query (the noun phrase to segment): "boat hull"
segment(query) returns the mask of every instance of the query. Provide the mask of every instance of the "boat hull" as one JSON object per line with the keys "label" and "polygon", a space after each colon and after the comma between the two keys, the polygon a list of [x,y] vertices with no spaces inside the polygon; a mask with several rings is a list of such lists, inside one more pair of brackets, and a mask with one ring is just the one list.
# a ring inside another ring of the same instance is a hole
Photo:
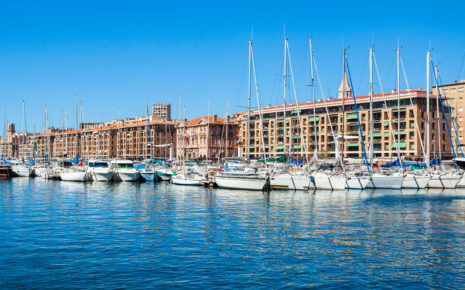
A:
{"label": "boat hull", "polygon": [[120,181],[127,182],[137,181],[139,177],[139,176],[138,172],[121,172],[121,171],[117,173],[117,175]]}
{"label": "boat hull", "polygon": [[146,181],[150,181],[152,182],[156,180],[156,173],[152,172],[141,172],[140,174],[143,180]]}
{"label": "boat hull", "polygon": [[305,190],[314,189],[314,186],[309,176],[294,176],[290,174],[284,174],[280,175],[276,175],[271,177],[270,178],[271,189],[286,190]]}
{"label": "boat hull", "polygon": [[94,172],[92,175],[94,181],[103,182],[109,182],[111,179],[113,175],[114,174],[110,171],[106,172]]}
{"label": "boat hull", "polygon": [[172,174],[167,173],[163,173],[157,172],[156,174],[158,178],[162,181],[170,181],[172,177]]}
{"label": "boat hull", "polygon": [[411,189],[425,189],[430,179],[430,176],[420,176],[412,175],[408,175],[404,177],[404,180],[402,184],[402,188]]}
{"label": "boat hull", "polygon": [[84,171],[74,171],[70,172],[62,172],[60,175],[61,180],[64,181],[82,182],[86,181],[87,177],[86,172]]}
{"label": "boat hull", "polygon": [[220,176],[216,176],[215,179],[216,184],[221,188],[231,189],[254,190],[263,190],[267,181],[267,177],[240,177]]}
{"label": "boat hull", "polygon": [[461,176],[449,176],[439,175],[435,175],[433,176],[432,176],[427,185],[427,188],[432,188],[449,189],[455,189],[460,180]]}
{"label": "boat hull", "polygon": [[391,176],[377,175],[373,175],[371,179],[371,182],[369,182],[366,188],[375,189],[401,189],[404,177],[402,176]]}
{"label": "boat hull", "polygon": [[317,175],[313,177],[316,189],[323,190],[345,190],[346,184],[346,178],[341,176],[335,176]]}
{"label": "boat hull", "polygon": [[202,182],[199,180],[186,178],[178,177],[173,177],[171,181],[172,181],[173,184],[178,185],[199,186],[203,186]]}
{"label": "boat hull", "polygon": [[347,178],[347,181],[346,188],[350,190],[361,190],[365,189],[370,182],[370,178],[368,177],[349,177],[351,178]]}

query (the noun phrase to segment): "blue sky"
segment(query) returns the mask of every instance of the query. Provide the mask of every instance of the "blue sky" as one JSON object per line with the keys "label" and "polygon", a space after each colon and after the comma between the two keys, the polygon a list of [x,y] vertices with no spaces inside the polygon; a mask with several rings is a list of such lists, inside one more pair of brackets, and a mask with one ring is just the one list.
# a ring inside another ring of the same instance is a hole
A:
{"label": "blue sky", "polygon": [[182,106],[187,106],[187,118],[208,114],[208,100],[212,100],[211,112],[221,116],[225,115],[226,99],[230,102],[229,113],[244,110],[247,103],[247,70],[248,42],[253,26],[254,50],[260,96],[263,105],[282,103],[283,28],[288,36],[299,102],[310,99],[308,41],[311,36],[324,90],[328,96],[335,96],[341,77],[342,46],[346,46],[356,94],[368,93],[368,50],[373,43],[385,91],[395,87],[394,49],[400,39],[407,77],[412,88],[425,88],[425,53],[430,46],[445,82],[465,77],[462,61],[465,49],[465,4],[461,1],[374,1],[370,4],[364,1],[110,1],[2,1],[0,9],[0,93],[3,130],[3,111],[6,107],[8,122],[21,123],[21,100],[26,100],[28,131],[35,123],[37,132],[43,129],[43,105],[48,104],[51,125],[60,126],[61,111],[67,111],[69,123],[74,125],[74,94],[84,103],[84,121],[99,121],[101,112],[105,121],[115,119],[119,108],[123,117],[131,117],[145,114],[145,103],[172,102],[174,118],[178,117],[178,96],[182,97]]}

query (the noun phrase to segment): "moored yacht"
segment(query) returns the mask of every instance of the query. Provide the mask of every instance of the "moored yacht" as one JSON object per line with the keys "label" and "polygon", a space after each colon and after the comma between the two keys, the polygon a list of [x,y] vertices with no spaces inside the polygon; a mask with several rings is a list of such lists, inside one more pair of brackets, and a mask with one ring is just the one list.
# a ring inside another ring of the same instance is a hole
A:
{"label": "moored yacht", "polygon": [[89,160],[88,165],[87,173],[89,180],[98,181],[102,181],[106,182],[110,181],[113,175],[113,172],[110,167],[110,162],[106,160],[96,159],[92,159],[94,160]]}
{"label": "moored yacht", "polygon": [[111,167],[114,173],[114,178],[119,181],[137,181],[139,177],[139,173],[134,167],[134,165],[132,161],[126,160],[116,160],[112,162]]}

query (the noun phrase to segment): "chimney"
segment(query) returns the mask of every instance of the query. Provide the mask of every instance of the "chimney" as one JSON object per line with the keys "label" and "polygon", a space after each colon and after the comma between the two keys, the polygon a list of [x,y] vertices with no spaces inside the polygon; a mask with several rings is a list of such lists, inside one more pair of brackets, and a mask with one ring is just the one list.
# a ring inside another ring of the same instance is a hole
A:
{"label": "chimney", "polygon": [[217,115],[214,115],[213,118],[213,123],[216,123],[217,121]]}

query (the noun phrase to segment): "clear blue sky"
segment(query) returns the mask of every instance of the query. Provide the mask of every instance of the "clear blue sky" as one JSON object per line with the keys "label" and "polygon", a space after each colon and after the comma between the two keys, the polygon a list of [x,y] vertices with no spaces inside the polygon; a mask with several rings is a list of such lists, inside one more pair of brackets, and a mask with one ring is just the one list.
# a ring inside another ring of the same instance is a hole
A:
{"label": "clear blue sky", "polygon": [[145,114],[145,98],[150,102],[172,102],[174,118],[178,116],[178,95],[187,107],[187,118],[208,114],[208,99],[212,98],[212,112],[224,117],[226,100],[230,100],[230,114],[242,110],[247,103],[247,66],[248,44],[252,26],[254,31],[254,50],[262,105],[282,103],[283,26],[288,34],[299,102],[310,99],[309,76],[308,38],[313,37],[315,55],[326,95],[336,95],[341,76],[341,57],[343,44],[347,49],[356,94],[366,94],[368,90],[368,49],[373,42],[385,89],[390,91],[395,85],[394,50],[399,39],[411,88],[425,88],[425,52],[431,46],[445,82],[465,77],[465,70],[460,71],[465,48],[465,5],[463,1],[373,1],[370,5],[365,1],[127,1],[3,1],[0,8],[0,91],[2,117],[0,122],[3,126],[3,110],[6,106],[8,121],[21,124],[21,99],[26,100],[28,131],[35,123],[38,132],[43,129],[43,106],[47,102],[51,124],[59,127],[62,109],[68,113],[70,124],[74,124],[74,93],[84,102],[84,121],[99,121],[101,111],[106,121],[115,119],[119,107],[124,118]]}

